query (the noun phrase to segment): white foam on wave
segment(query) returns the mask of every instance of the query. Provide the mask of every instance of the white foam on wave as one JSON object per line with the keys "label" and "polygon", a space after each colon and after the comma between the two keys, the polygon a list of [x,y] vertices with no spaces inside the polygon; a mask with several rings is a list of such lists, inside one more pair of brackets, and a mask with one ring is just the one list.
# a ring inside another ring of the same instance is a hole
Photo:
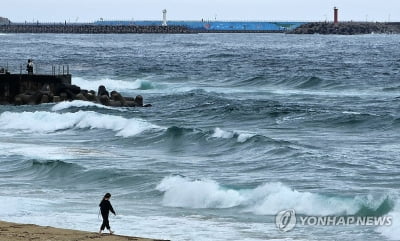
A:
{"label": "white foam on wave", "polygon": [[351,199],[344,199],[332,197],[327,197],[322,195],[309,192],[300,192],[280,183],[266,183],[252,190],[247,193],[250,206],[246,210],[256,214],[269,215],[273,215],[282,210],[289,209],[295,209],[297,213],[311,215],[340,215],[355,214],[363,204],[357,198]]}
{"label": "white foam on wave", "polygon": [[111,107],[87,101],[76,100],[69,102],[70,101],[65,101],[58,103],[51,108],[52,111],[59,111],[70,108],[75,107],[79,107],[77,108],[84,107],[95,107],[104,109],[121,110],[121,109]]}
{"label": "white foam on wave", "polygon": [[147,80],[141,79],[137,79],[133,81],[119,80],[118,80],[107,78],[99,80],[89,80],[82,78],[78,77],[74,77],[73,79],[73,83],[79,86],[84,89],[97,91],[97,90],[100,85],[105,85],[106,89],[110,91],[114,90],[119,91],[136,90],[141,89],[139,90],[153,89],[154,87],[153,83]]}
{"label": "white foam on wave", "polygon": [[28,216],[33,212],[37,211],[41,209],[46,209],[53,202],[50,200],[36,198],[16,197],[11,196],[7,195],[3,196],[4,195],[1,196],[2,202],[2,207],[1,212],[2,218],[4,218],[10,216],[14,216],[19,217]]}
{"label": "white foam on wave", "polygon": [[238,142],[242,143],[255,136],[256,134],[251,133],[247,133],[239,131],[227,131],[220,129],[222,128],[217,127],[216,129],[215,127],[212,137],[217,138],[229,139],[236,138]]}
{"label": "white foam on wave", "polygon": [[395,204],[394,210],[388,213],[387,216],[393,217],[392,218],[392,225],[388,226],[382,226],[376,229],[379,232],[386,237],[391,240],[399,240],[400,234],[400,202],[397,198],[398,201]]}
{"label": "white foam on wave", "polygon": [[[99,150],[95,149],[86,148],[78,147],[66,147],[56,146],[49,144],[33,142],[35,143],[18,143],[0,142],[0,152],[2,156],[8,157],[13,155],[26,157],[30,159],[43,160],[67,160],[85,157],[96,157],[101,156],[106,154]],[[115,155],[107,150],[107,155]]]}
{"label": "white foam on wave", "polygon": [[236,190],[220,186],[217,182],[210,180],[192,180],[178,176],[170,176],[163,179],[156,189],[164,193],[162,204],[166,206],[190,208],[221,208],[242,207],[245,212],[250,212],[259,215],[275,215],[280,211],[286,209],[294,209],[301,214],[313,215],[354,214],[361,208],[362,202],[356,198],[342,198],[328,197],[318,194],[296,191],[281,183],[267,183],[259,186],[253,189],[246,189]]}
{"label": "white foam on wave", "polygon": [[79,155],[71,155],[71,153],[66,152],[65,148],[39,144],[40,145],[33,144],[11,143],[13,144],[0,142],[0,151],[2,155],[7,156],[16,155],[20,155],[28,157],[33,159],[48,160],[64,160],[71,159]]}
{"label": "white foam on wave", "polygon": [[214,129],[214,133],[213,133],[212,137],[218,138],[222,138],[227,139],[233,138],[234,134],[234,132],[231,132],[225,131],[217,127],[217,128]]}
{"label": "white foam on wave", "polygon": [[242,196],[237,191],[221,188],[215,181],[209,180],[200,180],[190,181],[181,177],[175,176],[177,177],[167,177],[157,186],[157,190],[164,192],[163,204],[167,206],[193,208],[227,208],[237,206],[244,201]]}
{"label": "white foam on wave", "polygon": [[158,129],[161,128],[143,120],[135,118],[128,119],[123,117],[103,114],[90,111],[80,111],[73,113],[59,113],[40,111],[34,112],[24,112],[20,113],[14,112],[5,112],[0,115],[0,130],[17,130],[29,132],[45,133],[49,133],[61,130],[76,128],[82,129],[86,128],[95,129],[104,129],[111,130],[116,132],[116,136],[129,137],[139,134],[147,130],[154,129]]}
{"label": "white foam on wave", "polygon": [[[231,240],[254,241],[261,241],[265,240],[265,236],[276,231],[275,225],[268,225],[264,223],[232,222],[226,220],[215,218],[206,218],[200,215],[192,216],[169,217],[153,215],[154,216],[145,215],[143,216],[128,214],[124,212],[117,212],[118,216],[110,215],[110,223],[114,231],[119,235],[123,235],[144,237],[154,239],[162,239],[178,241],[187,241],[191,240],[202,241],[220,241]],[[67,203],[48,203],[44,200],[39,199],[17,198],[12,197],[3,199],[6,203],[5,207],[0,210],[0,213],[3,221],[22,223],[31,223],[43,226],[48,226],[93,232],[98,232],[98,228],[102,222],[101,217],[98,217],[96,205],[73,208]],[[119,206],[113,201],[114,208]],[[290,239],[276,239],[275,240],[290,240]]]}
{"label": "white foam on wave", "polygon": [[344,111],[341,113],[351,115],[361,115],[361,113],[360,112],[350,111]]}

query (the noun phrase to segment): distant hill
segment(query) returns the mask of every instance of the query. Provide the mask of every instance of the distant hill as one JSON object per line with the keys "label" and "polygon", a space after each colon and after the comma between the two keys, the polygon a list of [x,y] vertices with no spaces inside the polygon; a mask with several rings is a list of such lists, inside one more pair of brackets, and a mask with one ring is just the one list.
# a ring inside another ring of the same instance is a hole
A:
{"label": "distant hill", "polygon": [[0,17],[0,24],[9,24],[10,22],[8,18]]}

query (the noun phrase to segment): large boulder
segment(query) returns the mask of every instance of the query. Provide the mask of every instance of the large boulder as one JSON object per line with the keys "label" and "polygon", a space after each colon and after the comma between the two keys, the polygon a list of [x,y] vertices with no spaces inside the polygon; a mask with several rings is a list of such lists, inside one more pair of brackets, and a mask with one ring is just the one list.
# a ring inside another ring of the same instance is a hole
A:
{"label": "large boulder", "polygon": [[136,106],[143,107],[143,97],[141,95],[137,95],[135,98],[135,100]]}
{"label": "large boulder", "polygon": [[126,106],[126,101],[124,97],[118,92],[116,91],[112,91],[111,94],[111,100],[112,100],[118,103],[119,101],[120,106]]}
{"label": "large boulder", "polygon": [[110,97],[109,94],[110,93],[106,90],[105,86],[101,85],[98,87],[98,96],[107,95],[105,96]]}
{"label": "large boulder", "polygon": [[106,95],[102,95],[98,97],[98,101],[102,104],[106,106],[109,106],[110,104],[110,100],[108,96]]}
{"label": "large boulder", "polygon": [[75,100],[88,101],[88,100],[83,93],[80,93],[75,96]]}
{"label": "large boulder", "polygon": [[42,99],[43,94],[39,91],[35,92],[27,92],[19,94],[14,98],[14,102],[15,102],[18,104],[22,104],[22,105],[26,104],[33,105],[40,104]]}
{"label": "large boulder", "polygon": [[74,100],[76,95],[80,93],[81,92],[81,88],[79,86],[67,84],[61,84],[55,87],[54,95],[62,97],[60,96],[62,95],[60,94],[65,93],[67,96],[66,100]]}

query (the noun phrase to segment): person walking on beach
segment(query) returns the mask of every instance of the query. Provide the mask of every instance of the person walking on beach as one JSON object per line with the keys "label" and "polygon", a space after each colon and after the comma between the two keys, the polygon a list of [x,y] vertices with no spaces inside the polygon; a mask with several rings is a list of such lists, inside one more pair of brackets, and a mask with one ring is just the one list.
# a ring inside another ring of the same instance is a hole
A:
{"label": "person walking on beach", "polygon": [[27,69],[26,69],[29,75],[32,75],[33,73],[33,61],[30,59],[28,59]]}
{"label": "person walking on beach", "polygon": [[110,193],[106,193],[103,198],[100,204],[99,203],[101,213],[103,220],[103,222],[100,228],[99,234],[100,232],[100,235],[105,228],[106,228],[109,230],[110,234],[113,234],[113,232],[110,228],[108,217],[109,217],[109,212],[111,211],[115,216],[116,214],[110,202],[111,195]]}

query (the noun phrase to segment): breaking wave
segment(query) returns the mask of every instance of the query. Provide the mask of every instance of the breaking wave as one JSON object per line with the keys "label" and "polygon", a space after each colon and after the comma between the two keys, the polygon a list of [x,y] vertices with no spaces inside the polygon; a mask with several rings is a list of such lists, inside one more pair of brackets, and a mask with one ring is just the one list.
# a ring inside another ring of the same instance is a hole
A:
{"label": "breaking wave", "polygon": [[249,139],[255,136],[256,136],[256,134],[240,132],[241,131],[226,131],[221,129],[217,127],[216,129],[215,127],[212,137],[217,138],[230,139],[234,138],[238,140],[237,141],[241,143],[245,142]]}
{"label": "breaking wave", "polygon": [[398,201],[395,206],[394,210],[388,213],[388,216],[391,216],[393,221],[392,225],[388,226],[382,226],[378,228],[378,232],[385,236],[391,240],[398,240],[400,236],[400,205],[399,201]]}
{"label": "breaking wave", "polygon": [[135,81],[117,80],[106,78],[107,79],[95,80],[88,80],[78,77],[74,77],[72,82],[84,89],[97,91],[99,85],[104,85],[107,89],[108,90],[125,91],[130,90],[144,90],[153,89],[154,87],[153,83],[147,80],[141,79],[136,79]]}
{"label": "breaking wave", "polygon": [[69,102],[67,101],[61,102],[55,105],[50,109],[53,111],[60,111],[66,109],[68,109],[74,107],[79,107],[77,108],[84,107],[95,107],[104,109],[119,110],[121,110],[120,109],[107,106],[104,105],[91,102],[87,101],[76,100]]}
{"label": "breaking wave", "polygon": [[[90,111],[80,111],[72,113],[59,113],[40,111],[34,112],[24,112],[20,113],[10,112],[5,112],[0,115],[0,129],[5,130],[17,130],[30,132],[47,133],[74,128],[83,129],[87,128],[92,129],[105,129],[115,131],[117,136],[128,137],[134,136],[150,129],[159,129],[159,127],[143,120],[134,118],[128,119],[123,117],[97,113]],[[46,126],[42,124],[46,122]]]}
{"label": "breaking wave", "polygon": [[307,215],[383,215],[390,211],[393,207],[392,202],[386,197],[381,200],[370,200],[360,197],[355,197],[351,198],[330,196],[308,192],[303,192],[295,190],[281,183],[265,183],[253,189],[235,189],[224,187],[215,181],[206,179],[204,180],[191,180],[187,178],[179,176],[170,176],[164,178],[156,188],[159,191],[163,193],[162,205],[173,207],[194,208],[227,208],[240,207],[246,212],[250,212],[259,215],[275,215],[280,211],[286,209],[295,209],[297,213]]}

